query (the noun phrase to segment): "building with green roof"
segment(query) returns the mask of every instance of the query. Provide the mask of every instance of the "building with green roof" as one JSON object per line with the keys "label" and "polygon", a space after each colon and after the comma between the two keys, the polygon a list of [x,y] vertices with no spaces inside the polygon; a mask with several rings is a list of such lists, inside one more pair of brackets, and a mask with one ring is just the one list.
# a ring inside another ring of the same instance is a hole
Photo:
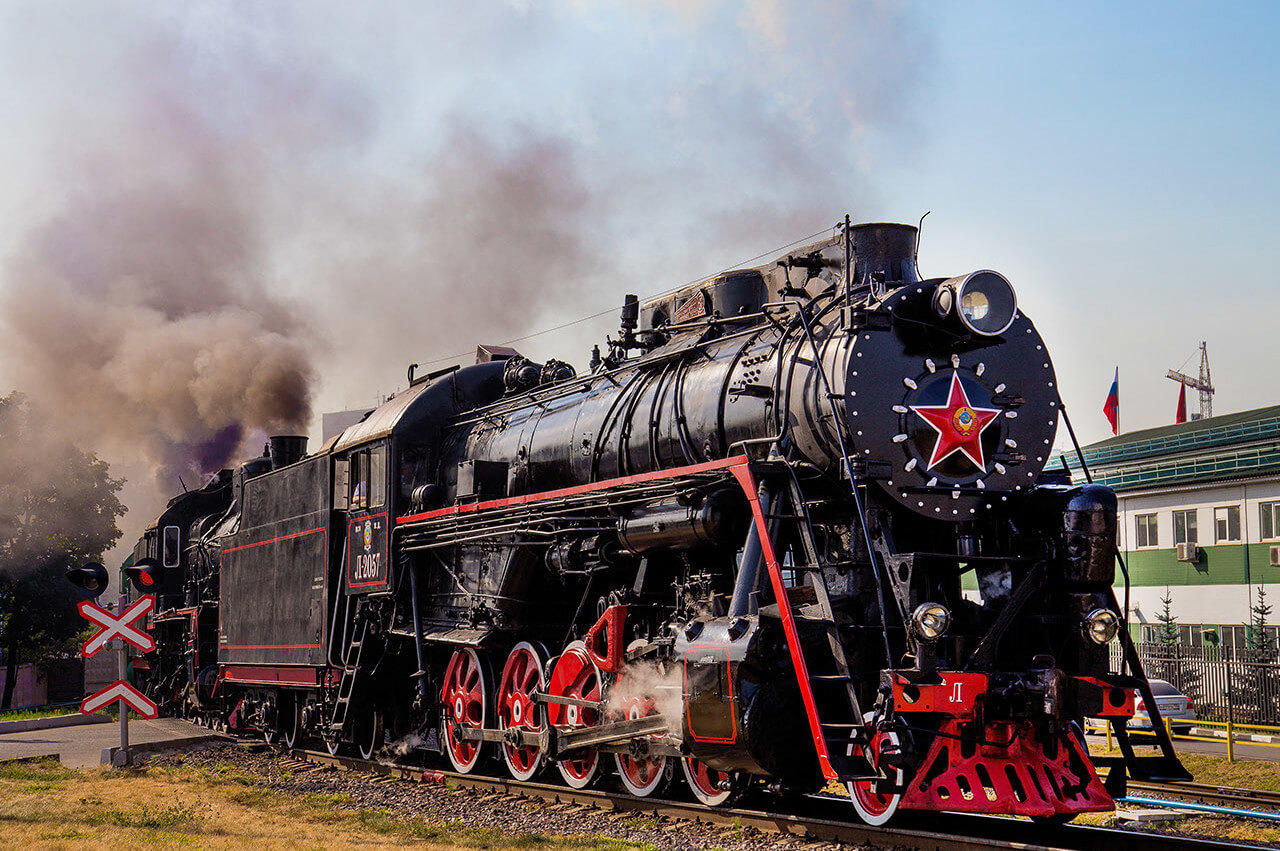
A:
{"label": "building with green roof", "polygon": [[[1280,409],[1279,405],[1119,435],[1082,448],[1083,458],[1094,480],[1112,486],[1119,499],[1120,546],[1131,577],[1130,620],[1138,626],[1140,640],[1152,639],[1166,595],[1172,599],[1170,610],[1180,625],[1185,643],[1243,647],[1259,587],[1266,587],[1269,603],[1280,603]],[[1076,481],[1082,480],[1078,460],[1066,455]],[[1276,643],[1276,627],[1269,627],[1269,641]]]}

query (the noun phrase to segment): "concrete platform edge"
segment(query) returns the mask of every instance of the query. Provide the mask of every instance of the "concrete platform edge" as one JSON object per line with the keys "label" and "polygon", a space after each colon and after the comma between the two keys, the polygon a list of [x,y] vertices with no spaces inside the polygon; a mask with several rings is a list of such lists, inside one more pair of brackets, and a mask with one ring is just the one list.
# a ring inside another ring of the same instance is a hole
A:
{"label": "concrete platform edge", "polygon": [[[182,750],[219,742],[235,742],[233,738],[215,733],[209,733],[200,735],[131,744],[129,748],[131,755],[169,751]],[[100,765],[113,765],[120,750],[119,745],[102,749]]]}
{"label": "concrete platform edge", "polygon": [[89,724],[110,723],[117,720],[105,714],[86,715],[77,713],[68,715],[0,722],[0,734],[67,727]]}

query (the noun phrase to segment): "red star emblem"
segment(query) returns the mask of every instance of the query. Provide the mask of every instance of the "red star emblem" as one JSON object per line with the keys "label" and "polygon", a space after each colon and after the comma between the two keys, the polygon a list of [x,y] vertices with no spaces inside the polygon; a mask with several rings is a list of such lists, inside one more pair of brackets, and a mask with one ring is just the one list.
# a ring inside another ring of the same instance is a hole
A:
{"label": "red star emblem", "polygon": [[987,472],[981,440],[982,433],[1002,412],[998,409],[976,408],[971,405],[957,373],[953,373],[947,404],[939,406],[911,406],[910,409],[916,413],[937,432],[937,439],[926,467],[932,468],[956,452],[961,452],[982,471]]}

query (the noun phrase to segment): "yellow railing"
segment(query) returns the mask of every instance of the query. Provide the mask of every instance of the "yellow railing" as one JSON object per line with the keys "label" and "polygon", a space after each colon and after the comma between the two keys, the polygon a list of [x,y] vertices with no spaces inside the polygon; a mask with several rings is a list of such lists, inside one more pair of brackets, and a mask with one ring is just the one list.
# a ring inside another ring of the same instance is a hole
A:
{"label": "yellow railing", "polygon": [[[1183,734],[1173,732],[1172,719],[1164,718],[1165,728],[1171,740],[1196,741],[1226,744],[1228,760],[1233,763],[1235,759],[1235,747],[1237,735],[1272,734],[1280,738],[1280,727],[1255,724],[1248,724],[1232,722],[1218,722],[1202,720],[1188,721],[1180,721],[1179,726],[1185,725],[1194,727],[1226,730],[1226,737]],[[1113,749],[1113,737],[1111,725],[1107,723],[1098,723],[1090,721],[1085,724],[1086,732],[1105,732],[1108,752]],[[1280,747],[1280,741],[1272,742],[1247,741],[1247,744],[1259,747]],[[1144,728],[1132,728],[1130,732],[1142,732]]]}

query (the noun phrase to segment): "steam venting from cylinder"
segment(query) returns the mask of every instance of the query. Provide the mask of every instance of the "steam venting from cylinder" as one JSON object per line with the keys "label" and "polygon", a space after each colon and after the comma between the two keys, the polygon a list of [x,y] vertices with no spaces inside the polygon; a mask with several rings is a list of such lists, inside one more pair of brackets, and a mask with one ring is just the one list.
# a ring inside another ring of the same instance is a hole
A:
{"label": "steam venting from cylinder", "polygon": [[307,436],[271,436],[269,440],[269,452],[272,469],[278,469],[294,463],[305,457],[308,440]]}
{"label": "steam venting from cylinder", "polygon": [[916,264],[916,247],[918,230],[915,226],[896,223],[866,223],[854,225],[851,229],[854,257],[854,266],[852,274],[852,286],[853,290],[874,288],[879,289],[889,284],[902,284],[915,283],[920,280]]}

